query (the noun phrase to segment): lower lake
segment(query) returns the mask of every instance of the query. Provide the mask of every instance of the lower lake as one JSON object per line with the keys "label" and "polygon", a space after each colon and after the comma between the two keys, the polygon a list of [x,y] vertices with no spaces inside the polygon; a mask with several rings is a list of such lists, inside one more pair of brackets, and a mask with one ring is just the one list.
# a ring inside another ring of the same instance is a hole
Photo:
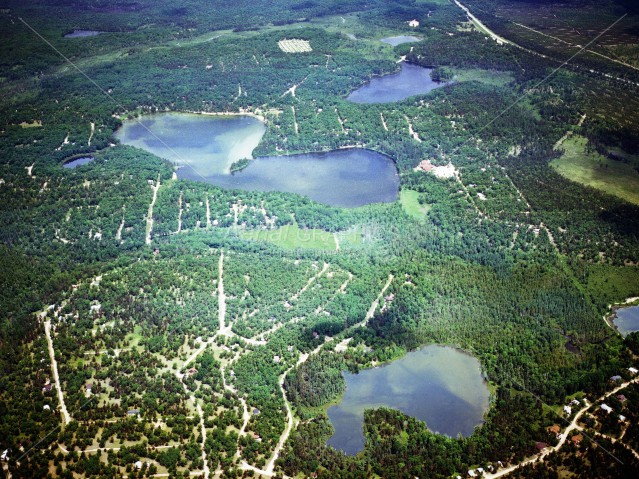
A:
{"label": "lower lake", "polygon": [[265,125],[256,118],[248,116],[210,116],[193,114],[164,113],[142,117],[139,121],[128,121],[114,134],[122,143],[141,148],[168,160],[179,166],[177,174],[179,178],[206,182],[221,187],[231,189],[290,192],[305,195],[319,202],[334,206],[355,207],[373,203],[396,201],[399,185],[399,177],[394,163],[389,157],[373,151],[356,148],[319,153],[263,157],[252,160],[245,169],[231,174],[229,169],[233,163],[244,158],[252,158],[252,153],[264,134]]}
{"label": "lower lake", "polygon": [[616,328],[624,337],[633,332],[639,331],[639,305],[635,306],[624,307],[617,309],[613,321]]}
{"label": "lower lake", "polygon": [[346,99],[355,103],[388,103],[400,101],[415,95],[425,94],[435,89],[447,85],[447,82],[437,82],[433,81],[430,75],[431,69],[408,63],[401,63],[401,72],[373,78],[369,82],[351,93]]}
{"label": "lower lake", "polygon": [[357,374],[344,373],[347,389],[340,403],[328,408],[327,414],[335,430],[334,435],[328,440],[327,444],[351,456],[364,449],[363,420],[364,410],[388,406],[425,422],[431,431],[454,437],[458,435],[468,436],[472,434],[475,427],[483,423],[483,418],[489,406],[490,395],[488,387],[482,375],[479,360],[457,349],[436,345],[432,345],[410,353],[404,357],[387,365],[361,371]]}

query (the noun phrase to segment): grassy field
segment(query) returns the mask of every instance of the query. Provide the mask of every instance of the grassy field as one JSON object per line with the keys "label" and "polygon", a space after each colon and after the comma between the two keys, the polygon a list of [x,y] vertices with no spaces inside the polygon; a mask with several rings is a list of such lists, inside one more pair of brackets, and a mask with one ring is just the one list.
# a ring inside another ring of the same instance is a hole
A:
{"label": "grassy field", "polygon": [[242,232],[242,237],[258,241],[264,241],[272,243],[280,247],[292,249],[301,248],[315,249],[336,250],[336,245],[333,233],[318,229],[301,229],[296,225],[287,225],[278,229],[272,230],[255,230]]}
{"label": "grassy field", "polygon": [[424,217],[428,212],[430,208],[428,205],[424,206],[418,202],[419,192],[413,190],[405,189],[400,190],[400,202],[405,212],[409,215],[417,219],[424,219]]}
{"label": "grassy field", "polygon": [[509,84],[515,79],[511,72],[504,72],[479,69],[454,69],[455,79],[460,82],[475,81],[485,84],[497,86],[504,86]]}
{"label": "grassy field", "polygon": [[579,136],[574,136],[565,140],[562,146],[565,152],[561,157],[551,162],[551,166],[555,168],[560,174],[573,181],[602,190],[632,203],[639,205],[639,174],[630,163],[610,160],[594,152],[586,153],[586,139]]}

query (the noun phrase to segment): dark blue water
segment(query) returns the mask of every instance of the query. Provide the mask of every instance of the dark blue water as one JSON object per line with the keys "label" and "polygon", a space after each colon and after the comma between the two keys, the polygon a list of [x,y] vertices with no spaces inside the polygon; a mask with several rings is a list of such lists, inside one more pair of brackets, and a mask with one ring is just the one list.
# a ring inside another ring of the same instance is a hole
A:
{"label": "dark blue water", "polygon": [[442,82],[434,82],[430,76],[431,69],[407,63],[402,63],[400,72],[395,74],[391,74],[371,79],[371,81],[351,93],[346,99],[355,103],[388,103],[400,101],[409,97],[427,93],[435,89],[446,85],[448,83]]}
{"label": "dark blue water", "polygon": [[85,165],[91,162],[96,158],[93,157],[80,157],[65,163],[63,165],[64,168],[71,169],[75,168],[79,166]]}
{"label": "dark blue water", "polygon": [[616,316],[614,320],[615,325],[619,331],[624,337],[631,333],[639,330],[639,306],[632,306],[630,307],[621,308],[616,311]]}
{"label": "dark blue water", "polygon": [[[328,152],[266,157],[260,157],[253,161],[244,170],[231,174],[212,175],[205,180],[219,187],[263,191],[281,191],[305,195],[316,201],[333,206],[348,207],[356,207],[372,203],[393,202],[398,198],[399,178],[395,165],[389,157],[373,151],[353,148]],[[186,167],[178,171],[178,176],[186,179],[199,180],[199,175],[190,168]]]}
{"label": "dark blue water", "polygon": [[475,427],[483,423],[483,416],[489,405],[489,390],[482,376],[479,361],[458,349],[432,345],[408,354],[404,357],[385,366],[362,371],[357,374],[344,373],[347,386],[343,399],[339,404],[328,409],[327,414],[335,430],[334,434],[326,443],[333,447],[342,450],[351,456],[364,449],[363,420],[364,411],[384,406],[396,409],[425,422],[430,430],[453,437],[459,435],[468,436],[472,434]]}

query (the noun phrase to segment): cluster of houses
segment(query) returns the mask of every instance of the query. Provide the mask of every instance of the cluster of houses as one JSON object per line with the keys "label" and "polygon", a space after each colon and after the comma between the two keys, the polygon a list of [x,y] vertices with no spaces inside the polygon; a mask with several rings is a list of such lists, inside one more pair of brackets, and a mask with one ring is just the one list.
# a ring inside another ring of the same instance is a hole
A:
{"label": "cluster of houses", "polygon": [[[470,469],[468,472],[468,477],[474,478],[475,477],[479,477],[483,476],[485,472],[486,472],[484,468],[480,467],[479,467],[475,469]],[[493,466],[494,465],[488,465],[487,468],[490,473],[494,472],[495,470]],[[497,461],[497,463],[499,467],[503,467],[503,465],[501,461]],[[462,479],[461,476],[456,476],[456,479]]]}

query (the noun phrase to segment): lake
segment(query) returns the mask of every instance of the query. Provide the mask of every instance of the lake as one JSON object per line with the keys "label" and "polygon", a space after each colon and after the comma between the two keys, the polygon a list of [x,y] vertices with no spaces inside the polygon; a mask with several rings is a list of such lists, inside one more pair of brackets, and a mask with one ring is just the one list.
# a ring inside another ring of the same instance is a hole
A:
{"label": "lake", "polygon": [[639,330],[639,305],[635,306],[625,307],[617,309],[613,321],[616,328],[624,337],[631,333]]}
{"label": "lake", "polygon": [[379,41],[394,46],[400,45],[405,43],[409,43],[418,42],[422,40],[422,38],[414,36],[408,35],[399,35],[401,36],[396,36],[384,38]]}
{"label": "lake", "polygon": [[76,38],[87,37],[96,36],[105,32],[90,30],[84,30],[78,29],[64,35],[64,38]]}
{"label": "lake", "polygon": [[431,69],[407,63],[401,62],[401,72],[373,78],[366,84],[351,93],[346,99],[355,103],[388,103],[400,101],[414,95],[424,94],[449,84],[445,82],[435,82],[430,78]]}
{"label": "lake", "polygon": [[88,163],[92,162],[95,158],[93,157],[87,156],[89,157],[82,157],[76,158],[67,162],[63,163],[63,168],[70,169],[76,168],[76,167],[88,164]]}
{"label": "lake", "polygon": [[144,149],[181,166],[177,173],[179,178],[206,182],[224,188],[233,189],[267,191],[281,191],[306,195],[319,202],[334,206],[355,207],[371,203],[392,202],[396,200],[399,186],[399,177],[394,163],[389,157],[373,151],[355,148],[319,153],[264,157],[257,158],[241,171],[230,174],[230,167],[235,161],[245,158],[252,158],[252,153],[264,134],[264,124],[256,118],[248,116],[214,116],[174,113],[163,113],[144,117],[139,121],[128,121],[114,134],[122,143]]}
{"label": "lake", "polygon": [[387,365],[362,371],[357,374],[344,373],[347,387],[341,402],[328,408],[327,414],[336,432],[326,443],[351,456],[364,449],[363,420],[364,410],[390,406],[425,422],[430,430],[453,437],[459,435],[468,436],[472,434],[475,427],[483,423],[483,417],[489,406],[490,393],[481,373],[480,363],[477,359],[457,349],[436,345],[432,345],[410,353],[404,357]]}

